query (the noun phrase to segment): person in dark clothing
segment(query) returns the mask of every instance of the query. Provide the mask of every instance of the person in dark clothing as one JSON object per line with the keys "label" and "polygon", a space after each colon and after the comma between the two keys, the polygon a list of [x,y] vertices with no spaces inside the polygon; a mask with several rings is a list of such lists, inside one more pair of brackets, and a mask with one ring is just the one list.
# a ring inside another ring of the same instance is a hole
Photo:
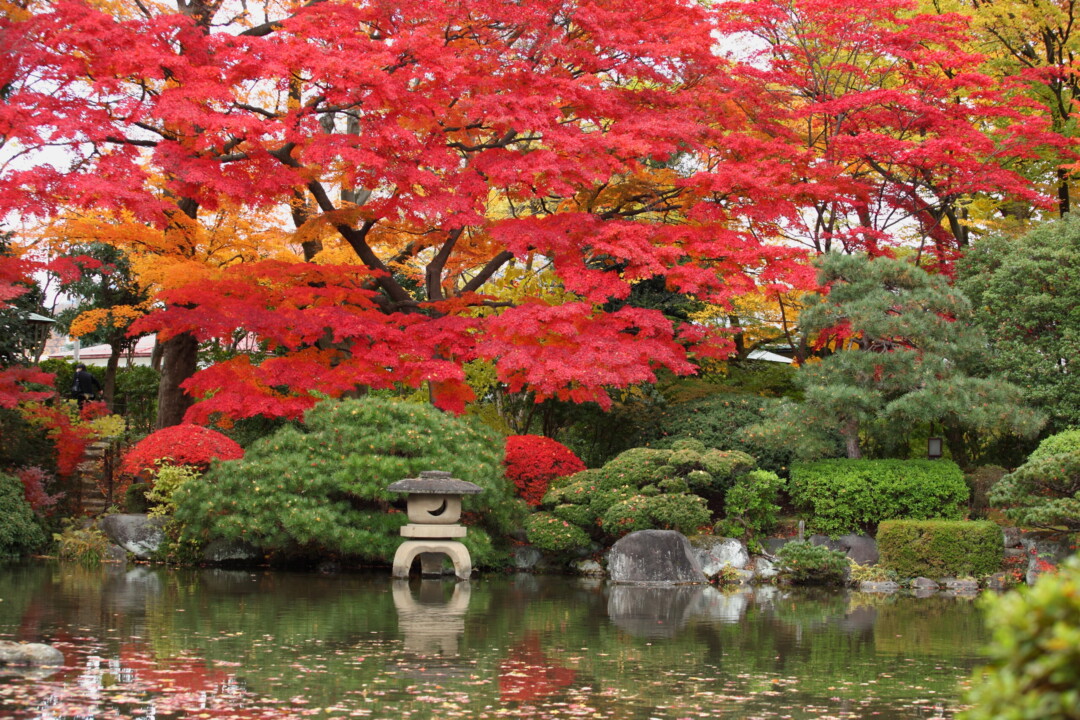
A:
{"label": "person in dark clothing", "polygon": [[101,391],[101,387],[96,377],[89,372],[84,364],[80,363],[75,366],[75,371],[72,388],[72,395],[78,402],[80,409],[87,400],[95,399]]}

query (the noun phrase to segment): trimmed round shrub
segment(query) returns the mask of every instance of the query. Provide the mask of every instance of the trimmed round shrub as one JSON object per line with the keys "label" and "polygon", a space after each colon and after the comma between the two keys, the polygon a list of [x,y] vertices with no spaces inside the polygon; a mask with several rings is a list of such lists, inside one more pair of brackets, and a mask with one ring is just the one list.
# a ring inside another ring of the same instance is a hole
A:
{"label": "trimmed round shrub", "polygon": [[585,465],[570,449],[558,442],[547,437],[532,435],[513,435],[506,438],[504,465],[507,478],[514,484],[518,491],[518,495],[530,506],[539,506],[552,481],[557,478],[570,476],[586,469]]}
{"label": "trimmed round shrub", "polygon": [[976,670],[965,702],[974,706],[961,716],[966,720],[1077,720],[1080,716],[1080,557],[1075,556],[1060,566],[1058,573],[1041,575],[1034,586],[1011,591],[1000,596],[987,594],[982,601],[986,612],[986,622],[993,635],[988,651],[990,658],[988,666]]}
{"label": "trimmed round shrub", "polygon": [[962,472],[956,464],[946,460],[872,460],[834,459],[793,465],[788,486],[790,496],[794,504],[809,515],[808,524],[814,531],[835,536],[858,530],[872,533],[880,521],[892,519],[961,519],[965,513],[969,491]]}
{"label": "trimmed round shrub", "polygon": [[124,474],[136,476],[145,471],[155,471],[159,463],[192,466],[201,471],[207,470],[213,460],[236,460],[244,457],[244,450],[235,441],[220,433],[204,427],[187,423],[160,429],[137,442],[124,456],[119,470]]}
{"label": "trimmed round shrub", "polygon": [[558,553],[565,553],[588,546],[590,542],[589,536],[578,526],[547,512],[538,512],[527,517],[525,521],[526,536],[531,544],[541,550]]}
{"label": "trimmed round shrub", "polygon": [[604,532],[612,536],[617,537],[636,531],[654,528],[653,522],[650,516],[648,504],[651,498],[643,495],[634,495],[611,506],[601,518],[600,525]]}
{"label": "trimmed round shrub", "polygon": [[845,581],[850,565],[845,553],[832,550],[823,545],[814,545],[806,541],[793,541],[782,546],[776,555],[779,563],[780,577],[793,584],[808,585],[822,585],[827,584],[842,585]]}
{"label": "trimmed round shrub", "polygon": [[464,541],[478,567],[499,561],[489,536],[498,540],[521,524],[525,508],[502,471],[504,439],[475,419],[448,415],[428,405],[371,397],[357,400],[323,401],[307,412],[300,427],[287,426],[251,444],[242,460],[214,465],[200,481],[182,483],[172,494],[176,519],[185,526],[185,539],[242,538],[263,549],[310,555],[329,552],[388,562],[402,541],[398,529],[408,521],[402,511],[406,497],[386,490],[391,483],[430,470],[450,471],[451,476],[480,485],[482,493],[463,497],[464,523],[472,525]]}
{"label": "trimmed round shrub", "polygon": [[880,566],[897,572],[900,577],[911,578],[920,576],[933,578],[970,576],[979,577],[988,575],[1000,569],[1004,552],[1003,536],[1000,528],[996,523],[985,521],[892,520],[882,522],[879,526],[876,538],[880,554]]}
{"label": "trimmed round shrub", "polygon": [[35,519],[34,512],[25,496],[23,483],[11,475],[0,473],[0,556],[26,553],[35,550],[44,544],[46,538],[42,529]]}
{"label": "trimmed round shrub", "polygon": [[594,525],[598,519],[596,514],[588,505],[566,504],[556,505],[552,512],[555,516],[580,527],[588,527]]}
{"label": "trimmed round shrub", "polygon": [[708,449],[697,439],[680,439],[669,449],[635,448],[624,452],[600,468],[582,471],[571,477],[554,481],[543,499],[543,505],[560,518],[575,524],[597,541],[607,542],[633,531],[645,529],[675,529],[690,535],[711,522],[711,508],[721,506],[724,494],[741,477],[754,468],[753,458],[743,452]]}

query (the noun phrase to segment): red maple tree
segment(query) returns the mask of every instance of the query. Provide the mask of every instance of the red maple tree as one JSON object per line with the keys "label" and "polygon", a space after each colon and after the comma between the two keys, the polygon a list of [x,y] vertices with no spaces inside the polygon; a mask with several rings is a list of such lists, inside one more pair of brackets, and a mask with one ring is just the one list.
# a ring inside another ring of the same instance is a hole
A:
{"label": "red maple tree", "polygon": [[[190,247],[200,242],[197,219],[228,203],[292,218],[299,260],[336,256],[346,264],[290,269],[277,262],[228,271],[162,297],[168,308],[142,326],[165,338],[166,387],[178,386],[194,369],[195,340],[240,331],[265,341],[274,360],[258,364],[245,354],[190,381],[185,388],[208,404],[187,417],[200,420],[212,413],[298,415],[317,389],[332,396],[355,386],[432,383],[439,404],[459,408],[470,396],[460,364],[476,357],[493,359],[501,380],[543,396],[607,402],[605,387],[650,380],[657,367],[688,374],[695,354],[725,352],[728,345],[696,328],[681,329],[657,311],[631,307],[610,311],[639,280],[663,276],[669,288],[720,304],[760,284],[788,287],[811,282],[792,249],[768,245],[747,229],[746,215],[764,224],[795,215],[785,154],[752,129],[718,83],[726,64],[712,53],[711,19],[701,8],[673,0],[643,6],[628,0],[568,4],[555,0],[510,4],[482,0],[440,3],[283,2],[261,19],[209,0],[181,3],[179,13],[151,3],[132,8],[62,0],[28,17],[4,22],[12,74],[0,112],[0,133],[28,148],[67,146],[77,160],[62,168],[45,163],[8,171],[0,188],[0,209],[42,215],[70,206],[126,212]],[[537,297],[506,301],[485,292],[487,282],[513,262],[549,264],[574,302],[554,306]]]}
{"label": "red maple tree", "polygon": [[[963,237],[962,203],[973,194],[991,191],[1039,202],[1024,179],[1008,170],[1008,159],[1038,151],[1040,126],[1012,109],[1009,93],[976,72],[979,57],[963,51],[963,23],[957,16],[923,17],[901,1],[879,0],[853,8],[838,2],[759,0],[707,8],[678,0],[596,0],[336,2],[286,0],[265,5],[264,16],[214,0],[126,5],[59,0],[37,12],[2,19],[0,142],[25,148],[23,163],[2,169],[0,211],[40,217],[71,207],[125,215],[155,228],[184,258],[195,259],[211,240],[200,221],[223,208],[238,208],[293,224],[292,244],[271,261],[219,267],[159,296],[166,307],[137,326],[165,341],[159,424],[261,414],[296,417],[322,395],[337,396],[356,387],[429,386],[438,405],[459,410],[472,396],[461,365],[477,358],[493,361],[500,383],[536,396],[609,404],[607,388],[651,381],[657,369],[690,374],[698,357],[731,352],[726,335],[626,303],[636,282],[658,279],[671,292],[722,305],[757,288],[780,292],[813,286],[796,248],[769,240],[785,236],[870,249],[892,243],[913,221],[944,260]],[[498,295],[490,282],[513,265],[550,269],[563,297]],[[260,354],[244,353],[197,373],[197,342],[239,335],[260,341]],[[764,56],[737,63],[715,53],[718,36],[756,31],[768,44]],[[72,161],[61,165],[33,153],[66,146]]]}

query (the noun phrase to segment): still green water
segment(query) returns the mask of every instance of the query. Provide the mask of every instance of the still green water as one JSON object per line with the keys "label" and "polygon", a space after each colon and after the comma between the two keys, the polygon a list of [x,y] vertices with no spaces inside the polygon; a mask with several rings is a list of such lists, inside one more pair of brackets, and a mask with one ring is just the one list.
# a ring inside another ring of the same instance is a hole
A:
{"label": "still green water", "polygon": [[661,718],[950,718],[958,705],[958,684],[968,676],[987,637],[978,608],[971,599],[880,597],[843,593],[813,594],[769,587],[731,593],[710,587],[638,588],[565,577],[495,576],[458,584],[451,581],[392,581],[386,576],[97,568],[44,564],[0,567],[0,638],[50,643],[65,652],[66,668],[17,674],[0,668],[0,717],[17,719],[332,718]]}

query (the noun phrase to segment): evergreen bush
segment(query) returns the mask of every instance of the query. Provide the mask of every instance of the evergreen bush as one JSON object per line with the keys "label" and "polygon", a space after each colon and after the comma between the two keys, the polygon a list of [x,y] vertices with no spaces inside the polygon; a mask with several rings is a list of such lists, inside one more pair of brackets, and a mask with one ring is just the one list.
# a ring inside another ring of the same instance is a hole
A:
{"label": "evergreen bush", "polygon": [[879,564],[905,578],[924,577],[936,578],[949,577],[980,577],[999,571],[1003,560],[1004,546],[1001,528],[997,524],[988,521],[892,520],[883,522],[879,525],[876,539],[880,556]]}
{"label": "evergreen bush", "polygon": [[302,554],[331,552],[388,562],[402,540],[398,531],[406,521],[403,496],[385,490],[392,483],[430,469],[448,471],[455,477],[480,485],[484,492],[463,497],[464,523],[472,525],[464,541],[478,566],[493,564],[497,559],[488,532],[499,537],[521,526],[525,505],[513,496],[513,488],[503,473],[503,439],[474,419],[453,417],[427,405],[370,397],[358,400],[323,401],[307,412],[301,427],[287,426],[250,445],[243,459],[215,465],[200,481],[182,483],[171,495],[186,539],[242,538],[263,549]]}
{"label": "evergreen bush", "polygon": [[755,470],[739,478],[728,492],[725,501],[725,517],[717,526],[716,531],[723,536],[738,538],[752,538],[764,536],[775,527],[780,509],[778,502],[779,494],[785,483],[776,473],[765,470]]}
{"label": "evergreen bush", "polygon": [[870,532],[884,519],[958,519],[963,518],[968,498],[968,488],[961,470],[955,463],[943,460],[889,460],[833,459],[793,465],[788,486],[791,499],[795,506],[809,514],[808,524],[814,531],[835,536],[856,530]]}
{"label": "evergreen bush", "polygon": [[776,554],[778,560],[780,577],[793,584],[804,585],[844,585],[850,564],[844,552],[832,550],[823,545],[814,545],[806,541],[792,541],[781,547]]}
{"label": "evergreen bush", "polygon": [[[670,449],[636,448],[625,451],[600,468],[582,471],[572,476],[554,481],[543,499],[543,505],[558,519],[573,524],[583,532],[575,537],[579,540],[609,542],[629,532],[645,529],[674,529],[689,535],[711,524],[710,502],[721,506],[728,489],[755,466],[753,458],[740,451],[719,451],[691,438],[673,442]],[[536,542],[530,533],[529,541]]]}
{"label": "evergreen bush", "polygon": [[588,546],[590,541],[589,536],[579,526],[548,512],[539,512],[529,515],[525,522],[525,528],[530,543],[540,550],[557,553],[564,553]]}
{"label": "evergreen bush", "polygon": [[1060,566],[1058,573],[1041,575],[1034,586],[1011,591],[1000,596],[987,594],[982,601],[986,612],[986,623],[993,635],[988,651],[990,663],[974,672],[971,688],[965,699],[972,707],[961,716],[965,720],[1077,720],[1080,716],[1080,557],[1075,556]]}
{"label": "evergreen bush", "polygon": [[23,483],[16,477],[0,472],[0,556],[26,553],[37,549],[44,544],[46,538],[42,529],[36,521],[34,512],[26,498]]}
{"label": "evergreen bush", "polygon": [[1000,480],[990,492],[990,501],[993,505],[1005,508],[1005,515],[1018,525],[1058,532],[1080,532],[1080,430],[1070,429],[1046,438],[1030,456],[1026,463]]}

